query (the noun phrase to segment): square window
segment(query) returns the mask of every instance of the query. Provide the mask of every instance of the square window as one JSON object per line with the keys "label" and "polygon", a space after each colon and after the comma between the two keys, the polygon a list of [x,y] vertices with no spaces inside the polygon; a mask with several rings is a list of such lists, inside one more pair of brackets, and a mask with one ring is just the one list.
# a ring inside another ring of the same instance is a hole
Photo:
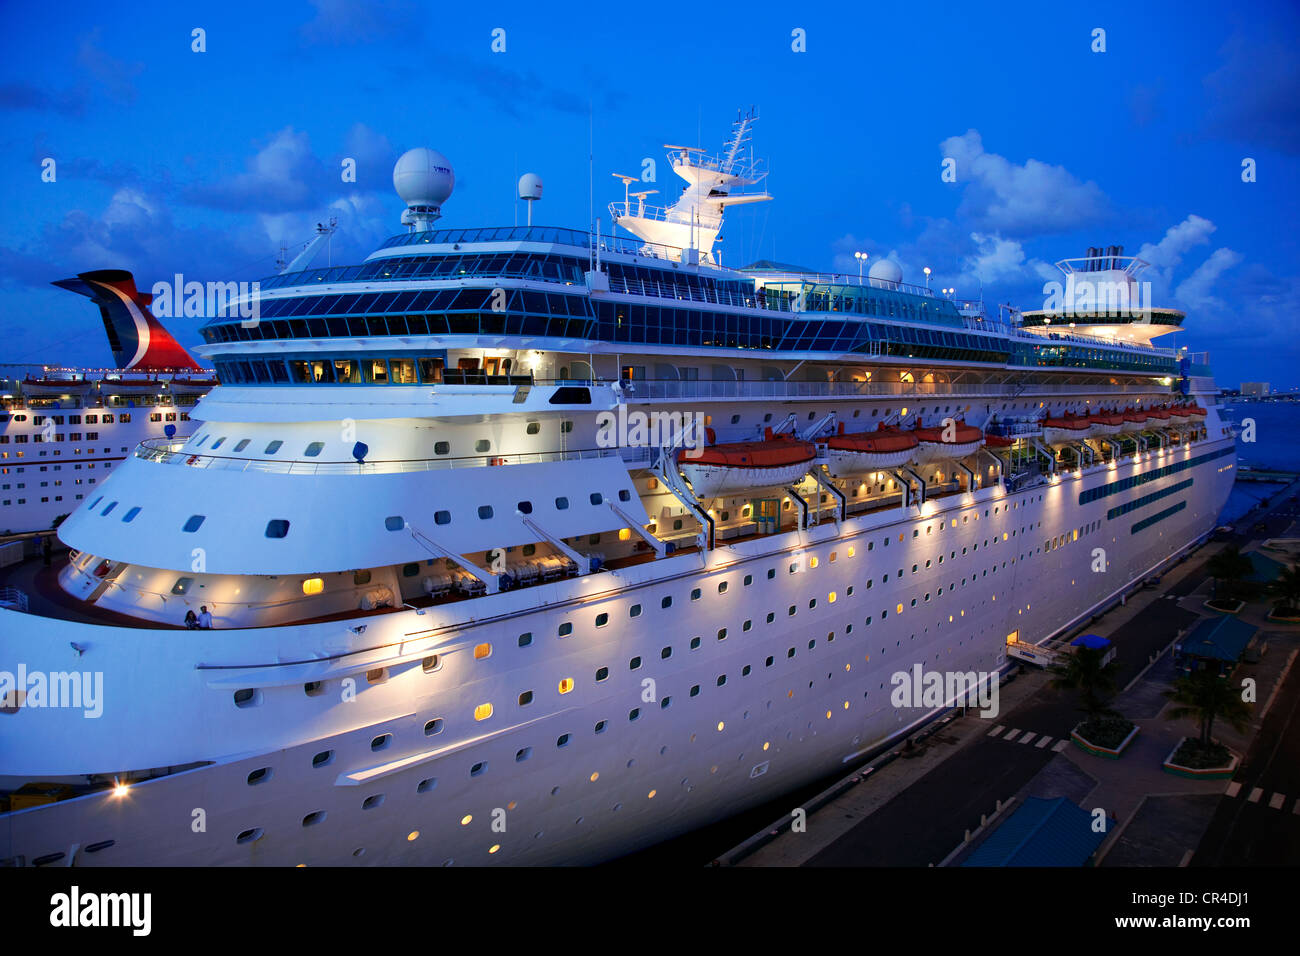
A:
{"label": "square window", "polygon": [[266,524],[265,535],[268,538],[283,538],[287,536],[290,524],[288,520],[282,519],[272,519]]}
{"label": "square window", "polygon": [[492,506],[488,505],[482,505],[477,508],[479,518],[483,520],[492,519],[494,512]]}
{"label": "square window", "polygon": [[441,525],[446,525],[450,523],[451,519],[450,512],[446,510],[435,511],[434,518],[436,524]]}

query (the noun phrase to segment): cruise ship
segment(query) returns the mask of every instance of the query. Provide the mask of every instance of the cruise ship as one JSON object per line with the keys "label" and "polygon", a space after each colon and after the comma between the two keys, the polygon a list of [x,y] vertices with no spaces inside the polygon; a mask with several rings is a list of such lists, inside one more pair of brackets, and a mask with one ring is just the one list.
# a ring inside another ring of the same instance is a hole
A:
{"label": "cruise ship", "polygon": [[[1204,356],[1151,344],[1185,319],[1174,309],[1110,307],[1140,302],[1142,262],[1112,245],[1060,263],[1065,288],[1106,290],[1039,311],[986,313],[979,303],[905,282],[899,263],[878,258],[863,275],[822,274],[771,261],[724,267],[716,242],[729,205],[771,201],[750,144],[754,117],[741,116],[719,154],[672,146],[668,161],[685,185],[673,204],[657,207],[629,188],[608,210],[620,234],[541,226],[434,228],[455,185],[450,162],[429,148],[403,154],[393,172],[406,228],[356,265],[295,270],[261,282],[255,322],[214,318],[198,351],[220,377],[175,436],[143,440],[57,529],[71,555],[50,571],[51,598],[25,612],[0,609],[0,794],[0,861],[13,865],[549,865],[599,863],[725,818],[862,760],[934,716],[948,701],[893,705],[894,676],[917,667],[996,681],[1011,642],[1039,643],[1086,619],[1209,535],[1233,482],[1234,441]],[[213,628],[184,629],[186,613],[204,608]],[[538,199],[541,180],[524,176],[520,198]]]}
{"label": "cruise ship", "polygon": [[116,367],[92,369],[37,365],[0,365],[0,534],[48,531],[94,493],[141,441],[173,436],[189,429],[190,414],[198,400],[217,383],[211,370],[199,366],[150,311],[151,294],[138,292],[131,272],[99,269],[54,284],[87,297],[98,304]]}

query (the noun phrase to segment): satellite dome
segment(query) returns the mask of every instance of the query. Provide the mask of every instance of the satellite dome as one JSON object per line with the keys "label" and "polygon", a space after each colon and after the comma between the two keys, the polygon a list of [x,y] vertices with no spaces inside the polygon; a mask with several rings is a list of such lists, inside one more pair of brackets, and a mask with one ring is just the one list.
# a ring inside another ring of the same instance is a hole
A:
{"label": "satellite dome", "polygon": [[398,159],[393,172],[393,183],[398,194],[408,206],[424,206],[438,208],[452,193],[456,180],[450,163],[443,155],[432,149],[421,147],[409,150]]}
{"label": "satellite dome", "polygon": [[868,273],[870,284],[876,287],[892,289],[897,288],[902,280],[902,268],[895,260],[885,258],[878,260],[871,265]]}
{"label": "satellite dome", "polygon": [[526,173],[518,180],[518,195],[521,200],[537,200],[542,197],[543,185],[541,178],[535,173]]}

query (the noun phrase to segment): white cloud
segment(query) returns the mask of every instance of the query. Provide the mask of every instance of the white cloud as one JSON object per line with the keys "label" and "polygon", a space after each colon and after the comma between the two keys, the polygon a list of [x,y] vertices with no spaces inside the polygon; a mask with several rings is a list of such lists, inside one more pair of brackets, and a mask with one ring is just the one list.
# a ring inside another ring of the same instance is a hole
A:
{"label": "white cloud", "polygon": [[1064,168],[1032,159],[1020,166],[999,155],[985,151],[979,131],[969,130],[964,135],[951,137],[940,143],[942,156],[956,160],[956,183],[966,186],[960,211],[982,229],[1023,234],[1046,234],[1070,231],[1104,218],[1109,208],[1109,201],[1096,183],[1080,181]]}
{"label": "white cloud", "polygon": [[1214,251],[1193,273],[1180,283],[1174,291],[1174,298],[1188,310],[1210,310],[1223,308],[1223,303],[1212,294],[1211,290],[1219,276],[1224,272],[1242,261],[1242,256],[1230,249],[1223,247]]}

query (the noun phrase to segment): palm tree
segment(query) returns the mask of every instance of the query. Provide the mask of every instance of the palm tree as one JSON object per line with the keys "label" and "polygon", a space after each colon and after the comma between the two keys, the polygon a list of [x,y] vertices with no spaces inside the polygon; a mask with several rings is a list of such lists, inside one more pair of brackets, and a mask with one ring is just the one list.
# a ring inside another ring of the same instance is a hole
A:
{"label": "palm tree", "polygon": [[1194,718],[1201,726],[1199,742],[1203,748],[1210,746],[1212,726],[1217,717],[1226,720],[1238,733],[1248,729],[1251,710],[1237,689],[1212,669],[1201,669],[1189,676],[1176,679],[1173,688],[1164,692],[1164,696],[1176,704],[1167,714],[1168,719]]}
{"label": "palm tree", "polygon": [[1090,720],[1098,716],[1119,714],[1107,707],[1106,703],[1115,692],[1115,662],[1102,663],[1106,649],[1079,646],[1074,653],[1063,662],[1050,667],[1049,671],[1054,675],[1050,683],[1054,689],[1078,689],[1080,697],[1080,708]]}
{"label": "palm tree", "polygon": [[1280,598],[1278,608],[1294,609],[1300,606],[1300,569],[1294,565],[1281,569],[1277,579],[1271,583],[1270,588]]}
{"label": "palm tree", "polygon": [[1224,592],[1226,597],[1232,597],[1237,588],[1237,582],[1253,571],[1254,567],[1249,558],[1241,554],[1237,547],[1231,545],[1210,557],[1206,565],[1206,570],[1215,579],[1214,592],[1216,599],[1220,592],[1220,582],[1225,583]]}

